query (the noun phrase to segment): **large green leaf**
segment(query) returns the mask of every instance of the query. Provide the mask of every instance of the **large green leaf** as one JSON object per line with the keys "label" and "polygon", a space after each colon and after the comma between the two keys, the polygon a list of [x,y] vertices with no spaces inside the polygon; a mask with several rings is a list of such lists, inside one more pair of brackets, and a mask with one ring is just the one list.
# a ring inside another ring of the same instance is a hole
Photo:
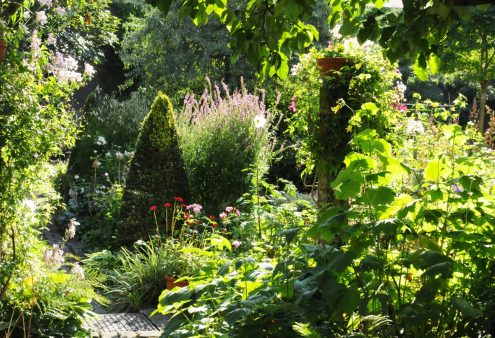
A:
{"label": "large green leaf", "polygon": [[347,212],[339,207],[329,207],[321,212],[316,223],[310,229],[307,234],[311,237],[316,238],[322,237],[326,240],[332,240],[339,229],[347,225]]}
{"label": "large green leaf", "polygon": [[470,318],[474,318],[478,317],[482,315],[482,311],[480,309],[476,308],[470,303],[466,300],[462,298],[456,297],[454,297],[453,300],[454,305],[457,307],[464,317]]}
{"label": "large green leaf", "polygon": [[425,81],[428,79],[428,73],[426,69],[426,64],[422,65],[420,61],[419,56],[415,61],[413,65],[413,69],[414,73],[420,80]]}
{"label": "large green leaf", "polygon": [[449,175],[450,171],[443,158],[436,157],[436,158],[429,161],[425,169],[424,176],[425,180],[428,182],[439,182],[441,177],[442,178],[446,177]]}

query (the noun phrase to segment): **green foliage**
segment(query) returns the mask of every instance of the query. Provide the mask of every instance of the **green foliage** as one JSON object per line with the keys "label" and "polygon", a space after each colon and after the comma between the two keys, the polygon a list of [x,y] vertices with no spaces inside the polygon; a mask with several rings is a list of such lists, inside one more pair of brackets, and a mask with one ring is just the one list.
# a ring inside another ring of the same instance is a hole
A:
{"label": "green foliage", "polygon": [[[225,1],[207,1],[187,0],[182,5],[181,10],[183,14],[190,16],[195,24],[207,24],[212,17],[225,24],[231,36],[231,41],[230,45],[234,52],[233,56],[236,60],[242,52],[248,60],[257,66],[257,70],[262,74],[272,76],[276,75],[281,78],[285,78],[288,74],[289,69],[288,62],[292,52],[308,47],[314,39],[318,39],[318,32],[314,26],[304,23],[311,16],[314,0],[299,1],[287,0],[272,2],[262,2],[253,0],[236,3]],[[260,26],[260,22],[267,23]]]}
{"label": "green foliage", "polygon": [[189,190],[175,124],[173,108],[167,96],[163,93],[159,93],[143,123],[142,129],[137,142],[135,154],[130,165],[129,173],[124,191],[121,213],[122,220],[119,224],[117,231],[117,242],[130,244],[138,239],[148,236],[154,232],[155,226],[148,212],[150,206],[173,196],[179,196],[189,200]]}
{"label": "green foliage", "polygon": [[488,92],[489,81],[495,78],[495,48],[493,47],[495,42],[495,34],[494,23],[495,7],[491,6],[487,9],[480,9],[474,8],[469,11],[470,19],[465,21],[455,30],[450,33],[450,39],[446,41],[445,53],[443,60],[445,64],[446,72],[453,78],[464,78],[475,82],[480,91],[479,98],[480,106],[478,123],[480,132],[484,132],[485,120],[485,109]]}
{"label": "green foliage", "polygon": [[[81,62],[92,62],[98,44],[111,42],[114,19],[107,8],[107,1],[66,3],[60,12],[57,4],[49,8],[39,3],[28,1],[21,6],[17,3],[1,2],[1,36],[8,41],[7,57],[0,64],[0,171],[0,283],[1,335],[8,334],[10,318],[16,335],[24,334],[79,336],[83,334],[82,319],[89,307],[88,300],[94,295],[88,282],[74,283],[72,275],[56,272],[47,267],[41,259],[47,248],[39,241],[40,229],[48,223],[59,201],[45,188],[38,190],[37,184],[51,184],[49,161],[61,155],[65,149],[73,144],[76,128],[69,99],[74,90],[90,77],[90,73],[82,74]],[[96,20],[107,25],[89,27],[81,18],[85,15],[90,15]],[[82,48],[68,48],[75,43]],[[85,65],[84,69],[88,72],[92,68]],[[73,297],[67,297],[67,293],[73,293]],[[72,56],[65,54],[70,49]],[[41,204],[44,198],[50,201]]]}
{"label": "green foliage", "polygon": [[104,293],[111,301],[111,311],[138,311],[148,306],[154,306],[160,293],[166,286],[166,276],[180,276],[189,274],[202,266],[203,258],[191,252],[184,254],[185,248],[171,240],[158,244],[155,240],[147,242],[141,241],[134,244],[132,249],[123,248],[118,252],[113,254],[107,251],[103,251],[91,254],[85,262],[86,268],[99,274],[105,286]]}
{"label": "green foliage", "polygon": [[225,84],[223,96],[218,87],[210,88],[211,92],[205,91],[199,100],[191,95],[186,97],[184,110],[178,118],[178,132],[193,200],[201,204],[212,213],[217,213],[227,205],[232,204],[249,189],[249,182],[246,178],[245,169],[258,166],[263,173],[267,160],[270,137],[269,129],[272,116],[271,112],[264,106],[263,97],[249,93],[243,86],[240,91],[230,92]]}
{"label": "green foliage", "polygon": [[[214,234],[203,248],[189,248],[182,250],[187,254],[194,253],[204,256],[206,262],[201,269],[188,275],[189,286],[185,288],[162,292],[157,312],[174,314],[163,336],[178,337],[217,335],[225,335],[242,337],[250,334],[258,336],[294,334],[292,327],[294,323],[303,319],[297,309],[285,302],[285,298],[291,296],[294,275],[303,262],[292,254],[293,250],[298,252],[297,245],[300,238],[297,234],[302,233],[315,218],[314,210],[307,198],[296,194],[293,186],[288,184],[284,191],[279,191],[265,182],[258,182],[260,196],[253,194],[246,197],[244,203],[251,204],[252,213],[232,218],[222,218],[222,224],[227,231],[221,234],[231,238],[230,243],[227,237]],[[258,237],[258,225],[261,225],[262,238]],[[285,260],[287,256],[294,258]]]}
{"label": "green foliage", "polygon": [[81,225],[79,232],[80,238],[91,246],[108,247],[113,240],[114,230],[114,223],[119,217],[123,186],[129,170],[129,164],[134,153],[129,150],[135,147],[140,125],[145,115],[149,110],[150,101],[144,92],[134,92],[128,99],[120,101],[109,95],[100,95],[96,92],[88,97],[85,107],[84,114],[80,120],[82,130],[71,153],[68,163],[68,168],[65,176],[61,178],[60,190],[66,198],[69,208],[56,218],[60,221],[65,222],[76,215]]}
{"label": "green foliage", "polygon": [[[325,151],[335,157],[335,163],[327,169],[333,171],[339,170],[341,166],[340,161],[349,149],[347,145],[352,133],[361,128],[373,126],[383,133],[387,128],[394,115],[392,104],[396,99],[396,95],[390,85],[398,77],[395,67],[384,59],[378,46],[369,43],[362,46],[350,40],[342,44],[338,44],[326,50],[320,51],[313,49],[307,54],[301,55],[299,63],[294,66],[290,77],[284,84],[284,90],[292,95],[292,107],[288,108],[289,121],[286,132],[299,144],[297,151],[298,162],[304,166],[304,174],[308,175],[314,170],[318,155]],[[316,62],[317,58],[322,58],[325,52],[330,52],[349,59],[349,65],[341,69],[336,76],[327,78],[323,86],[321,82],[321,74]],[[324,95],[331,96],[335,105],[331,106],[326,123],[327,131],[320,130],[322,126],[320,107],[320,86],[324,91]],[[377,102],[373,109],[369,109],[361,104],[368,101]],[[338,153],[342,156],[334,155]]]}
{"label": "green foliage", "polygon": [[[166,17],[157,9],[147,7],[143,15],[131,17],[124,25],[125,31],[122,41],[122,50],[120,54],[124,63],[129,70],[129,75],[135,79],[141,86],[170,93],[172,102],[176,105],[182,102],[185,95],[192,91],[197,92],[203,90],[205,74],[215,81],[223,81],[232,86],[240,77],[253,78],[254,69],[242,58],[234,62],[231,57],[233,52],[227,47],[230,41],[227,28],[217,20],[210,20],[206,25],[198,27],[188,18],[179,18],[179,3],[174,3]],[[159,44],[165,48],[157,48]]]}
{"label": "green foliage", "polygon": [[[57,269],[68,257],[63,255],[60,247],[48,247],[44,242],[40,240],[41,234],[40,228],[47,225],[56,208],[60,206],[60,197],[54,189],[54,178],[59,174],[53,165],[45,165],[36,183],[32,188],[35,193],[30,200],[25,200],[18,209],[19,215],[14,224],[19,235],[8,238],[3,237],[0,243],[0,277],[3,283],[8,279],[8,284],[0,305],[0,334],[7,337],[20,335],[24,332],[37,336],[64,336],[83,337],[87,334],[83,326],[83,318],[88,315],[91,308],[89,302],[92,298],[104,303],[104,300],[94,292],[94,287],[99,283],[88,274],[82,278],[84,271],[79,267],[78,274],[74,272],[74,264],[64,263],[65,272]],[[8,272],[14,270],[10,278]]]}
{"label": "green foliage", "polygon": [[[403,0],[403,10],[394,10],[384,7],[386,0],[359,0],[353,1],[331,0],[329,4],[331,8],[328,21],[332,27],[341,22],[340,33],[346,36],[356,36],[362,44],[368,40],[377,41],[386,51],[387,57],[394,62],[401,57],[405,57],[418,64],[424,70],[429,62],[434,68],[443,44],[449,32],[456,29],[458,22],[464,19],[471,19],[469,11],[470,5],[462,2],[437,0],[428,2],[419,2],[415,0]],[[276,75],[282,79],[286,78],[289,70],[288,61],[293,53],[302,52],[314,39],[318,39],[318,31],[307,23],[316,0],[305,1],[283,0],[268,2],[262,2],[254,0],[247,1],[239,5],[234,1],[223,1],[187,0],[182,5],[182,12],[192,18],[195,24],[207,24],[211,15],[218,19],[228,27],[232,41],[231,46],[235,52],[234,56],[244,53],[250,62],[257,65],[257,70],[264,76],[272,76]],[[152,2],[167,14],[170,1],[163,0]],[[474,4],[485,3],[484,9],[492,3],[488,0],[477,0]]]}
{"label": "green foliage", "polygon": [[[401,331],[405,337],[442,337],[488,335],[492,329],[494,298],[486,296],[494,291],[492,246],[494,230],[492,216],[494,205],[491,180],[495,177],[493,153],[484,147],[475,131],[469,128],[464,131],[458,126],[432,122],[450,116],[452,112],[439,110],[430,116],[421,115],[419,110],[410,112],[411,116],[398,115],[389,127],[391,131],[384,140],[376,130],[366,129],[353,136],[352,151],[346,156],[345,164],[333,184],[338,198],[345,199],[349,205],[322,210],[317,220],[292,223],[291,218],[302,220],[299,207],[290,203],[277,203],[281,193],[260,182],[270,192],[265,195],[258,189],[254,190],[247,201],[253,205],[252,214],[231,228],[240,227],[234,238],[240,238],[242,243],[233,248],[213,246],[195,250],[210,258],[207,265],[189,277],[189,287],[162,292],[157,312],[174,314],[163,336],[173,337],[204,336],[281,336],[390,337]],[[363,109],[375,111],[374,104],[363,104]]]}
{"label": "green foliage", "polygon": [[[105,95],[91,94],[88,98],[85,107],[83,116],[80,121],[81,127],[81,134],[78,136],[75,147],[72,149],[69,164],[68,174],[85,177],[93,175],[93,168],[91,159],[95,158],[95,151],[100,155],[105,155],[105,150],[114,149],[118,149],[122,152],[131,149],[135,146],[139,131],[139,127],[150,106],[150,100],[145,93],[139,92],[135,92],[126,100],[120,101],[111,96]],[[97,141],[101,136],[105,140],[104,145]]]}

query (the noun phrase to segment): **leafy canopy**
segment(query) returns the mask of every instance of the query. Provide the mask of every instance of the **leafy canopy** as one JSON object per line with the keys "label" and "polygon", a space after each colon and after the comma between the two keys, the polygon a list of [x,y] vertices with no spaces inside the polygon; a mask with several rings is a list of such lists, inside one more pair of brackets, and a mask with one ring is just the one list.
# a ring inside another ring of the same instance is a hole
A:
{"label": "leafy canopy", "polygon": [[[328,20],[333,26],[342,21],[340,33],[344,35],[356,35],[361,42],[368,40],[378,41],[386,50],[387,57],[394,61],[401,57],[406,57],[416,62],[416,68],[425,68],[429,65],[433,70],[438,68],[442,42],[447,36],[461,21],[470,19],[470,5],[488,4],[492,2],[485,0],[458,1],[454,0],[403,0],[403,10],[391,10],[385,6],[385,0],[328,0],[331,8]],[[256,64],[261,75],[285,78],[289,72],[288,61],[292,53],[304,51],[314,39],[318,39],[318,31],[307,23],[316,0],[278,0],[262,1],[258,0],[240,1],[214,0],[185,0],[182,5],[183,14],[190,16],[196,24],[204,24],[208,22],[210,15],[226,25],[232,38],[231,47],[234,51],[234,58],[241,53],[246,54],[248,60]],[[151,0],[150,2],[165,13],[169,10],[172,0]]]}

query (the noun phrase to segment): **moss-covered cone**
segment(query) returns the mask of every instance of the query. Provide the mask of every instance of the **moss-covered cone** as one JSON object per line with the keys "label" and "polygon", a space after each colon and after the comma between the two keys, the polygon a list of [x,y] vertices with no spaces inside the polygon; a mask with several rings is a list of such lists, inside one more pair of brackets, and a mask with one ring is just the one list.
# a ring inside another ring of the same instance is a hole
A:
{"label": "moss-covered cone", "polygon": [[124,192],[121,213],[121,219],[117,231],[117,244],[128,244],[156,233],[156,226],[153,216],[149,210],[151,205],[156,205],[160,208],[166,200],[170,200],[174,196],[179,196],[189,200],[189,189],[184,168],[184,164],[178,141],[172,105],[168,97],[160,92],[155,99],[150,111],[145,119],[138,139],[134,157],[131,163],[129,173]]}

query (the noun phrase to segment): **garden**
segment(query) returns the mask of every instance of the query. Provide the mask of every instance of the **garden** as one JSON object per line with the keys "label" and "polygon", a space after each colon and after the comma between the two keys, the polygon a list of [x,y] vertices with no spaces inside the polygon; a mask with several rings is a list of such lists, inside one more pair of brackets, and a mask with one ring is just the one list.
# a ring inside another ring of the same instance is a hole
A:
{"label": "garden", "polygon": [[[495,6],[489,0],[231,0],[75,0],[0,0],[0,337],[104,337],[95,325],[107,315],[139,315],[151,325],[161,318],[153,337],[495,337]],[[128,336],[114,330],[111,337]]]}

